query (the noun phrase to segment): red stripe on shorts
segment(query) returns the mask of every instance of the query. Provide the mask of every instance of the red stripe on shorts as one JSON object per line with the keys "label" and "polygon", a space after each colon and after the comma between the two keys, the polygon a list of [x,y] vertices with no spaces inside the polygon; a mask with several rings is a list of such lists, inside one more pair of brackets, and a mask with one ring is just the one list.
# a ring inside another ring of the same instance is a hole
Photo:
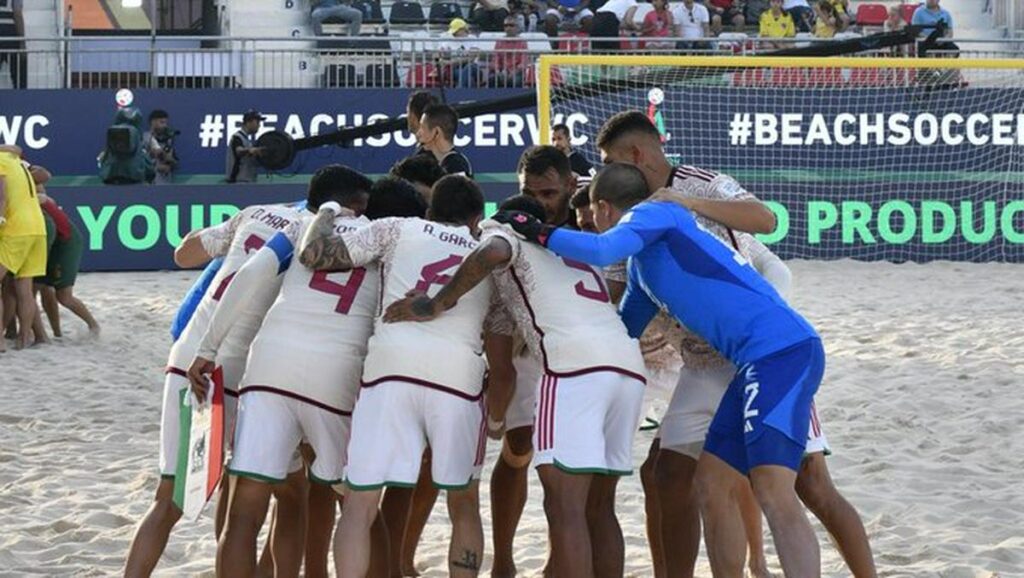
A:
{"label": "red stripe on shorts", "polygon": [[543,375],[541,381],[540,390],[539,407],[537,412],[538,450],[542,451],[546,449],[546,438],[548,395],[548,389],[549,379],[547,375]]}
{"label": "red stripe on shorts", "polygon": [[481,421],[478,436],[478,442],[476,450],[476,455],[474,463],[475,466],[481,466],[484,462],[487,434],[487,419],[486,410],[482,400],[479,404],[481,411]]}
{"label": "red stripe on shorts", "polygon": [[814,437],[820,437],[821,435],[820,423],[816,411],[816,406],[813,401],[810,409],[811,419],[811,424]]}

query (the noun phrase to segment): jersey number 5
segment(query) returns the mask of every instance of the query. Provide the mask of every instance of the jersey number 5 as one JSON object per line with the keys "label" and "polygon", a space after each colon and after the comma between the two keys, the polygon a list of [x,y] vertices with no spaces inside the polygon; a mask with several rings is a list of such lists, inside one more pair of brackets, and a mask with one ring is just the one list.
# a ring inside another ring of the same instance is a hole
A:
{"label": "jersey number 5", "polygon": [[592,276],[596,284],[596,289],[588,288],[583,281],[577,282],[574,286],[575,292],[580,296],[600,302],[605,303],[610,302],[610,298],[602,277],[588,264],[563,257],[562,260],[568,267],[582,271]]}
{"label": "jersey number 5", "polygon": [[348,275],[347,281],[343,283],[330,280],[328,275],[335,274],[324,271],[316,271],[310,281],[309,286],[313,290],[338,296],[338,301],[335,307],[335,312],[341,314],[348,314],[355,299],[357,293],[366,275],[366,269],[359,267],[338,275]]}
{"label": "jersey number 5", "polygon": [[447,258],[425,265],[421,271],[421,278],[417,283],[415,287],[416,291],[428,292],[432,285],[445,285],[451,280],[451,276],[443,273],[446,271],[460,265],[463,260],[462,256],[451,254]]}

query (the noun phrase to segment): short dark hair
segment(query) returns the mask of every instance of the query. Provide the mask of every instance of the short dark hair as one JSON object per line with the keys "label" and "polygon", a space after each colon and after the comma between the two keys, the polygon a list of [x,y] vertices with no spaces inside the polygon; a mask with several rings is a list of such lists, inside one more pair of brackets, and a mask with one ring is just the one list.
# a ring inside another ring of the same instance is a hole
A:
{"label": "short dark hair", "polygon": [[589,186],[585,186],[577,189],[570,199],[570,206],[573,210],[577,210],[586,207],[590,204],[589,190]]}
{"label": "short dark hair", "polygon": [[435,157],[431,154],[417,154],[408,157],[396,163],[390,170],[390,175],[415,183],[420,183],[431,188],[445,173]]}
{"label": "short dark hair", "polygon": [[386,217],[424,217],[427,210],[427,203],[415,189],[411,183],[403,179],[395,177],[384,177],[373,184],[364,215],[371,220]]}
{"label": "short dark hair", "polygon": [[148,121],[151,122],[154,120],[165,119],[169,118],[169,114],[165,110],[161,109],[155,109],[148,115]]}
{"label": "short dark hair", "polygon": [[559,123],[552,126],[552,132],[561,132],[571,137],[571,132],[568,126],[563,123]]}
{"label": "short dark hair", "polygon": [[440,128],[442,132],[447,140],[454,140],[457,130],[459,122],[459,118],[457,112],[451,107],[444,104],[436,103],[427,106],[423,112],[423,116],[429,124],[431,128]]}
{"label": "short dark hair", "polygon": [[614,115],[607,120],[598,133],[596,142],[598,148],[604,149],[610,146],[619,139],[630,134],[644,134],[660,140],[660,133],[648,117],[642,112],[633,110],[621,112]]}
{"label": "short dark hair", "polygon": [[571,166],[567,156],[559,149],[550,145],[538,145],[526,149],[521,156],[517,168],[517,173],[535,175],[542,175],[550,169],[554,169],[561,178],[568,178],[571,174]]}
{"label": "short dark hair", "polygon": [[422,115],[424,111],[428,106],[439,103],[440,99],[428,91],[419,90],[412,93],[409,97],[407,103],[407,107],[412,114],[418,117]]}
{"label": "short dark hair", "polygon": [[504,200],[498,207],[498,211],[520,211],[531,215],[541,221],[546,219],[545,209],[541,203],[535,199],[526,195],[518,194]]}
{"label": "short dark hair", "polygon": [[484,208],[484,199],[480,188],[470,179],[461,175],[447,175],[439,180],[432,189],[430,208],[431,219],[440,222],[465,224],[475,217],[482,215]]}
{"label": "short dark hair", "polygon": [[352,201],[358,196],[368,194],[373,186],[373,182],[363,174],[349,167],[338,164],[329,164],[317,170],[310,181],[307,196],[307,208],[312,211],[318,210],[321,204],[330,201],[334,201],[344,205]]}
{"label": "short dark hair", "polygon": [[592,180],[589,193],[592,200],[603,200],[620,209],[625,209],[645,200],[650,196],[648,184],[642,171],[634,165],[626,163],[613,163],[604,167]]}

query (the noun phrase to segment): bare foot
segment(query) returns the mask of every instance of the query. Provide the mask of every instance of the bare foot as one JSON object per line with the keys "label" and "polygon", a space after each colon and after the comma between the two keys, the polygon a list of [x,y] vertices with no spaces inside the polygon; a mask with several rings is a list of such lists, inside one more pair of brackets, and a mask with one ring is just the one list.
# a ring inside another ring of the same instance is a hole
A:
{"label": "bare foot", "polygon": [[100,327],[97,323],[97,325],[89,327],[89,333],[92,338],[97,339],[100,337],[101,331]]}
{"label": "bare foot", "polygon": [[400,574],[404,577],[418,577],[420,576],[419,572],[415,568],[414,564],[411,563],[407,565],[403,564],[403,568]]}
{"label": "bare foot", "polygon": [[748,574],[747,575],[751,578],[775,578],[775,575],[768,570],[766,564],[757,566],[752,565],[748,570]]}

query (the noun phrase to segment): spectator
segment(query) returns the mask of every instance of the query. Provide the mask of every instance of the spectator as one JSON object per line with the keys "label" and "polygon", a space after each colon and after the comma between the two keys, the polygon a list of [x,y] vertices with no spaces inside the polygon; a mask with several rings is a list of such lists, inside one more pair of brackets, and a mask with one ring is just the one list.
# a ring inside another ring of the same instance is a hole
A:
{"label": "spectator", "polygon": [[832,3],[826,0],[819,0],[814,6],[816,20],[813,34],[815,38],[833,38],[840,25],[839,15]]}
{"label": "spectator", "polygon": [[454,141],[459,123],[458,115],[455,110],[445,104],[435,104],[427,107],[421,119],[420,129],[417,133],[417,138],[425,150],[431,152],[447,175],[462,175],[469,178],[473,178],[473,171],[468,159],[454,147]]}
{"label": "spectator", "polygon": [[953,20],[951,14],[939,5],[939,0],[926,0],[923,6],[918,7],[914,12],[911,21],[911,25],[922,27],[921,36],[928,36],[941,22],[946,26],[942,36],[947,38],[953,36]]}
{"label": "spectator", "polygon": [[539,0],[509,0],[509,8],[511,13],[516,19],[522,32],[537,32],[539,20],[539,15],[541,11]]}
{"label": "spectator", "polygon": [[509,13],[508,4],[508,0],[476,0],[476,6],[472,9],[470,19],[480,30],[492,32],[501,31],[502,25]]}
{"label": "spectator", "polygon": [[0,64],[7,62],[13,88],[22,89],[27,87],[27,53],[25,53],[23,5],[23,0],[0,0]]}
{"label": "spectator", "polygon": [[504,27],[506,36],[496,41],[493,55],[490,60],[488,86],[500,88],[513,87],[518,88],[523,86],[527,68],[533,64],[527,51],[528,46],[526,41],[520,37],[519,25],[515,17],[511,15],[505,18]]}
{"label": "spectator", "polygon": [[390,174],[410,182],[418,192],[429,204],[433,185],[445,175],[443,170],[435,157],[431,154],[416,154],[400,161],[391,168]]}
{"label": "spectator", "polygon": [[[407,130],[411,135],[416,136],[419,130],[420,122],[423,112],[429,105],[436,104],[441,101],[429,91],[414,91],[408,99],[406,112],[407,116]],[[427,152],[423,147],[418,145],[415,154],[418,155]]]}
{"label": "spectator", "polygon": [[149,114],[149,130],[143,134],[143,146],[146,153],[154,163],[155,174],[152,184],[168,184],[173,182],[173,174],[178,164],[179,160],[174,149],[174,139],[180,132],[169,127],[169,115],[165,110],[156,109]]}
{"label": "spectator", "polygon": [[239,130],[229,138],[226,159],[226,180],[230,183],[242,182],[247,183],[256,181],[258,168],[258,158],[262,153],[262,149],[256,146],[256,136],[265,118],[259,112],[250,109],[243,116],[243,121]]}
{"label": "spectator", "polygon": [[564,124],[556,124],[552,129],[551,139],[552,145],[565,154],[569,158],[571,171],[580,176],[590,176],[595,173],[592,164],[581,154],[573,149],[571,145],[571,132],[568,126]]}
{"label": "spectator", "polygon": [[813,11],[806,0],[784,0],[783,5],[783,9],[791,16],[796,28],[802,32],[812,32],[811,23],[813,19]]}
{"label": "spectator", "polygon": [[700,39],[707,37],[709,33],[710,14],[708,10],[704,5],[697,3],[693,0],[685,0],[673,9],[673,18],[678,31],[677,36],[683,40],[677,45],[680,50],[694,50],[703,48],[704,44]]}
{"label": "spectator", "polygon": [[638,6],[636,0],[608,0],[604,5],[597,9],[591,25],[591,36],[602,40],[594,41],[592,45],[595,51],[618,51],[621,47],[619,36],[621,31],[635,30],[634,16]]}
{"label": "spectator", "polygon": [[840,32],[844,30],[849,26],[851,21],[849,0],[826,0],[831,4],[835,11],[838,18],[836,31]]}
{"label": "spectator", "polygon": [[443,37],[447,39],[438,45],[446,64],[444,70],[455,86],[461,88],[476,88],[480,83],[481,68],[478,62],[479,46],[464,41],[470,34],[469,24],[464,20],[457,17],[450,22],[448,32]]}
{"label": "spectator", "polygon": [[714,35],[721,33],[725,25],[730,25],[738,29],[743,27],[746,22],[744,15],[743,5],[741,0],[709,0],[707,7],[710,11],[711,21],[711,29]]}
{"label": "spectator", "polygon": [[897,32],[906,28],[907,24],[902,15],[901,5],[891,5],[888,10],[888,17],[883,26],[883,32]]}
{"label": "spectator", "polygon": [[315,36],[323,36],[323,22],[328,19],[340,20],[348,23],[347,36],[356,37],[359,33],[363,17],[362,11],[353,7],[343,0],[311,0],[312,11],[311,16],[313,31]]}
{"label": "spectator", "polygon": [[575,30],[581,30],[588,33],[591,29],[594,13],[589,9],[590,0],[549,0],[549,7],[545,15],[545,31],[548,36],[557,37],[561,28],[566,28],[567,23],[571,23],[571,27]]}
{"label": "spectator", "polygon": [[[675,26],[673,15],[668,8],[668,0],[652,0],[652,5],[654,9],[645,16],[640,33],[643,38],[666,38],[674,36]],[[648,41],[643,48],[654,49],[669,49],[674,48],[675,43],[671,41],[660,42],[656,41]]]}
{"label": "spectator", "polygon": [[[760,21],[759,30],[760,37],[765,38],[791,38],[795,36],[795,26],[793,18],[789,13],[783,11],[783,0],[770,0],[770,9],[762,14]],[[774,43],[770,47],[780,48],[786,45],[781,43]]]}
{"label": "spectator", "polygon": [[759,23],[762,15],[768,10],[768,0],[746,0],[742,7],[742,12],[744,16],[745,23]]}

